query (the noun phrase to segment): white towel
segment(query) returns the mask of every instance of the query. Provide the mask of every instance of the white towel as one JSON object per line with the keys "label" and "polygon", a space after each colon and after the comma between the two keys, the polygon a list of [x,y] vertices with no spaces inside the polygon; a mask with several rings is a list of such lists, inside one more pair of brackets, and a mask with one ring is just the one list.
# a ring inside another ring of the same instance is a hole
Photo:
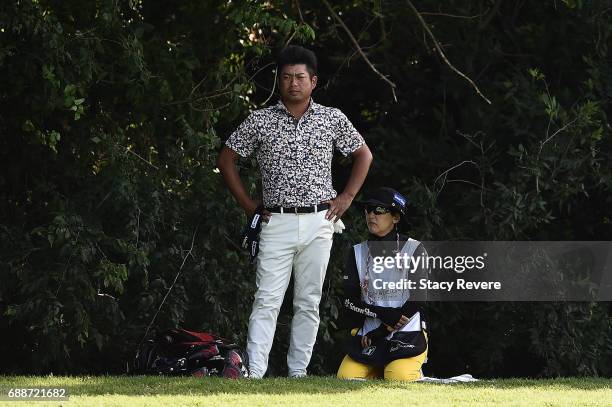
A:
{"label": "white towel", "polygon": [[421,382],[432,383],[449,384],[460,383],[480,381],[474,378],[469,374],[463,374],[461,375],[452,377],[444,379],[440,378],[427,377],[423,377],[416,381]]}
{"label": "white towel", "polygon": [[338,219],[334,224],[334,233],[338,233],[341,234],[346,227],[345,226],[341,219]]}

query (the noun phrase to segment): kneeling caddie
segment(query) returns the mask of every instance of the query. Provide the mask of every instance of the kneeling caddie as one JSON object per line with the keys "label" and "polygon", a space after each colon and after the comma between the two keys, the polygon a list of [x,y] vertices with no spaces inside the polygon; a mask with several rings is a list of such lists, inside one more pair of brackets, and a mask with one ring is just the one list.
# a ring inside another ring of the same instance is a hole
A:
{"label": "kneeling caddie", "polygon": [[395,264],[377,270],[373,265],[375,259],[394,258],[397,254],[407,258],[428,256],[424,246],[418,241],[401,232],[400,222],[406,219],[407,199],[395,189],[383,187],[370,192],[364,201],[356,203],[363,208],[369,234],[368,239],[356,245],[348,252],[343,279],[344,285],[343,316],[341,325],[350,329],[350,335],[347,339],[347,353],[340,366],[337,374],[338,378],[353,379],[383,378],[390,380],[415,381],[423,377],[421,368],[427,358],[428,342],[423,304],[427,297],[426,291],[411,291],[397,283],[413,278],[417,280],[428,277],[428,269],[422,266],[413,269]]}

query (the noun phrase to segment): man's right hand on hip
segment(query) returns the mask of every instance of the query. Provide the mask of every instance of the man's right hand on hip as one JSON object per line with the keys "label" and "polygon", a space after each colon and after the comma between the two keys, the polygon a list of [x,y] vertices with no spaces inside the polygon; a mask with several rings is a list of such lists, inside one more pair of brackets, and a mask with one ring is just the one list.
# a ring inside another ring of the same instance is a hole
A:
{"label": "man's right hand on hip", "polygon": [[[257,212],[257,208],[261,205],[261,200],[251,200],[250,204],[245,208],[245,213],[247,217],[247,219],[251,219],[252,216]],[[271,214],[271,213],[264,208],[262,212],[262,215],[263,221],[268,222],[270,218]]]}

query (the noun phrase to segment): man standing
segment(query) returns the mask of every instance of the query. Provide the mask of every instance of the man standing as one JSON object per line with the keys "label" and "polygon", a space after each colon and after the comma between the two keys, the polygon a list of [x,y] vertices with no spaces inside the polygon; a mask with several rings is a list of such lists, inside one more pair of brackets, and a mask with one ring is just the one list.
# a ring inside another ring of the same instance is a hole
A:
{"label": "man standing", "polygon": [[[260,204],[248,195],[240,178],[235,162],[239,156],[246,157],[255,152],[262,177],[264,211],[257,260],[256,284],[257,288],[249,321],[247,351],[249,356],[251,378],[261,378],[266,372],[278,314],[293,270],[294,282],[293,315],[287,363],[290,377],[305,376],[316,338],[319,321],[319,304],[331,247],[334,224],[348,208],[362,185],[372,160],[371,152],[361,136],[342,112],[337,109],[323,106],[312,101],[311,94],[317,83],[317,61],[314,52],[298,46],[289,46],[282,50],[277,59],[277,71],[281,100],[274,106],[252,112],[229,138],[220,154],[218,166],[230,191],[250,218]],[[351,154],[354,160],[350,177],[344,190],[338,195],[332,186],[331,165],[334,148],[345,156]]]}

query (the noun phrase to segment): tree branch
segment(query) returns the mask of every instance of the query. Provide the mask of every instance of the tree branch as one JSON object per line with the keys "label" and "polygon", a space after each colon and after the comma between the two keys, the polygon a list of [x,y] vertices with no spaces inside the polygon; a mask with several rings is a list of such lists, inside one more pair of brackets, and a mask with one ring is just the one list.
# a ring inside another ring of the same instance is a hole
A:
{"label": "tree branch", "polygon": [[142,338],[138,346],[138,349],[146,338],[149,332],[164,304],[182,272],[188,257],[192,256],[192,254],[195,242],[195,238],[198,230],[198,226],[196,226],[191,239],[191,245],[188,251],[183,258],[179,269],[171,285],[168,289],[157,310],[149,324],[146,329],[145,333]]}
{"label": "tree branch", "polygon": [[159,167],[158,167],[135,152],[128,147],[127,146],[125,151],[130,153],[132,154],[155,169],[159,171]]}
{"label": "tree branch", "polygon": [[304,20],[300,5],[299,0],[295,0],[295,4],[298,11],[299,16],[301,23],[304,23]]}
{"label": "tree branch", "polygon": [[341,18],[334,11],[331,6],[327,0],[322,0],[325,5],[330,12],[336,20],[343,28],[349,37],[359,53],[370,68],[374,72],[382,79],[390,85],[393,96],[395,102],[397,102],[397,97],[395,92],[396,84],[390,80],[377,69],[370,61],[363,51],[356,39],[352,33]]}
{"label": "tree branch", "polygon": [[[334,73],[326,83],[323,88],[327,90],[330,84],[332,84],[339,73],[345,64],[349,67],[353,58],[358,52],[357,50],[349,52],[337,69]],[[375,17],[369,21],[357,36],[356,39],[359,41],[364,33],[378,17]],[[363,47],[363,49],[374,47],[383,42],[384,41],[382,38],[376,43],[368,47]]]}
{"label": "tree branch", "polygon": [[439,43],[421,15],[418,11],[413,4],[411,0],[406,0],[409,6],[413,12],[420,22],[423,27],[434,43],[436,49],[444,61],[449,67],[453,71],[470,83],[480,97],[484,99],[489,105],[492,102],[485,96],[482,93],[476,84],[466,75],[452,65],[444,53]]}
{"label": "tree branch", "polygon": [[445,176],[451,171],[463,165],[464,164],[471,164],[479,168],[478,164],[475,162],[471,160],[465,160],[460,163],[455,165],[438,175],[434,181],[434,186],[438,181],[441,177]]}
{"label": "tree branch", "polygon": [[[443,172],[435,179],[433,184],[433,188],[435,188],[437,183],[440,178],[442,178],[442,184],[440,188],[436,193],[436,197],[441,193],[443,189],[447,182],[467,182],[469,181],[453,179],[453,180],[447,181],[447,177],[450,172],[455,169],[465,164],[471,164],[475,166],[478,170],[481,175],[481,182],[480,189],[481,187],[480,201],[481,207],[485,208],[484,207],[483,198],[483,194],[485,189],[484,184],[484,177],[482,176],[482,172],[480,166],[475,162],[471,160],[465,160],[458,164],[457,164]],[[473,183],[471,184],[478,185]]]}
{"label": "tree branch", "polygon": [[540,144],[539,152],[540,154],[542,150],[544,145],[561,132],[565,130],[569,127],[573,125],[578,119],[579,118],[575,118],[575,119],[567,123],[563,126],[555,131],[552,135],[548,137]]}
{"label": "tree branch", "polygon": [[467,16],[450,14],[438,12],[439,13],[431,12],[420,12],[421,16],[422,15],[441,16],[453,18],[464,19],[474,19],[480,17],[485,14],[487,13],[485,12],[477,15],[471,16]]}

